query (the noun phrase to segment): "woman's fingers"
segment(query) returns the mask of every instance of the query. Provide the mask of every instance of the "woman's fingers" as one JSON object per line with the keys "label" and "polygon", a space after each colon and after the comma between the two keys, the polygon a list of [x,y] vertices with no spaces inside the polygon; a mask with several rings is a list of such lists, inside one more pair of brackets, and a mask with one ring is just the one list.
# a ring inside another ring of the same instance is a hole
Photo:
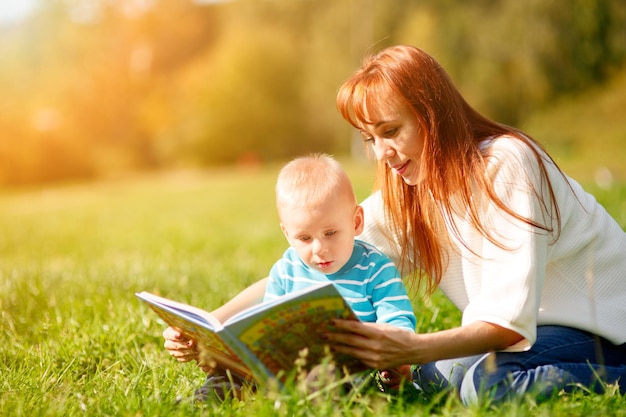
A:
{"label": "woman's fingers", "polygon": [[344,320],[335,320],[333,324],[337,331],[324,334],[336,352],[345,354],[355,357],[368,366],[377,369],[393,368],[407,362],[407,354],[411,352],[411,347],[415,344],[412,338],[416,335],[388,324],[366,323]]}
{"label": "woman's fingers", "polygon": [[374,323],[366,323],[354,320],[349,320],[337,319],[332,321],[332,325],[339,330],[345,332],[360,334],[365,336],[369,334],[375,333],[378,325]]}
{"label": "woman's fingers", "polygon": [[333,350],[338,353],[346,354],[356,358],[369,367],[374,368],[382,367],[384,359],[381,353],[380,341],[376,336],[380,331],[374,323],[365,323],[348,320],[335,320],[333,324],[337,331],[326,333],[325,336],[332,345]]}
{"label": "woman's fingers", "polygon": [[373,323],[365,323],[349,320],[334,320],[333,325],[338,331],[326,333],[325,335],[327,339],[333,342],[344,345],[358,348],[365,347],[376,350],[377,340],[382,337],[383,332],[380,325]]}

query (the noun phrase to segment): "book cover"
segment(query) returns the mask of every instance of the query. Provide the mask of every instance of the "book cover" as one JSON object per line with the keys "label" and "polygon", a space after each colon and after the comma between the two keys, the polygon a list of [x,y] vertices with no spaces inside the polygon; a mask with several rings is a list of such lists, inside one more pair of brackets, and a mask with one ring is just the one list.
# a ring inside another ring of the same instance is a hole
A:
{"label": "book cover", "polygon": [[[359,320],[331,282],[290,294],[270,302],[260,304],[243,311],[221,324],[207,312],[197,308],[145,293],[138,293],[137,296],[148,303],[170,326],[180,328],[185,334],[198,341],[201,350],[214,359],[216,363],[245,378],[252,376],[259,382],[264,382],[271,378],[283,378],[294,368],[296,360],[301,356],[301,352],[306,348],[306,369],[318,364],[327,356],[326,344],[321,337],[322,332],[333,331],[329,324],[332,319],[337,318]],[[333,358],[337,366],[344,366],[351,370],[361,369],[358,360],[344,355],[339,355]]]}
{"label": "book cover", "polygon": [[236,353],[232,346],[238,346],[231,341],[223,339],[228,337],[228,333],[223,332],[223,327],[219,321],[207,312],[198,308],[155,295],[144,291],[135,295],[149,306],[168,325],[179,329],[186,335],[197,342],[203,359],[207,361],[213,361],[218,366],[224,368],[245,379],[252,379],[256,375],[241,358],[242,353]]}

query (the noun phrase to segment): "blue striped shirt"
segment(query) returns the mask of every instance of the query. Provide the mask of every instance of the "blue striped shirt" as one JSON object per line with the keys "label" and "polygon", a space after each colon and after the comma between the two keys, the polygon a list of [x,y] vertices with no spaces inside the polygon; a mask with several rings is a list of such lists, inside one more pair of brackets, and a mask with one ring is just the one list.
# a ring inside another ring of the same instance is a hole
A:
{"label": "blue striped shirt", "polygon": [[321,282],[332,281],[362,322],[388,323],[412,332],[415,331],[416,321],[412,306],[399,272],[391,260],[373,246],[362,241],[355,240],[354,250],[350,259],[337,273],[326,275],[307,266],[301,259],[294,248],[290,247],[284,253],[282,258],[272,267],[266,289],[264,301],[271,300],[294,291],[298,291]]}

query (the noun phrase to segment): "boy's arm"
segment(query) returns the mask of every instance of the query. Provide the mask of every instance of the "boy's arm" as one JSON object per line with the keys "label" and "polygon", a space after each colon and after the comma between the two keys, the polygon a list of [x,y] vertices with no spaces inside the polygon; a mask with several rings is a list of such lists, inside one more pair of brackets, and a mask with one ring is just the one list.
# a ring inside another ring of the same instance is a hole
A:
{"label": "boy's arm", "polygon": [[[222,306],[211,312],[221,323],[233,315],[245,309],[261,302],[264,296],[267,278],[264,278],[246,288]],[[164,346],[169,352],[169,354],[180,362],[198,361],[198,351],[195,341],[189,339],[178,329],[169,327],[162,333],[165,340]],[[211,369],[200,364],[204,371],[207,372]]]}
{"label": "boy's arm", "polygon": [[406,289],[398,271],[395,267],[387,267],[381,271],[374,282],[374,288],[370,294],[374,303],[378,322],[388,323],[412,332],[414,332],[416,327],[416,319],[411,302]]}
{"label": "boy's arm", "polygon": [[211,314],[217,318],[222,323],[235,314],[240,312],[247,308],[262,302],[264,296],[268,278],[263,278],[242,291],[222,306],[212,311]]}

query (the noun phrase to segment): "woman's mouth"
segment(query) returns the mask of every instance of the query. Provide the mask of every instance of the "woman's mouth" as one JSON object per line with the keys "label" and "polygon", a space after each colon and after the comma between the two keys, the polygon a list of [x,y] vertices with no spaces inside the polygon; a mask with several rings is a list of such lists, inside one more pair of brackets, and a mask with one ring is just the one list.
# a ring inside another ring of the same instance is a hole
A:
{"label": "woman's mouth", "polygon": [[398,175],[402,176],[406,173],[409,162],[410,161],[405,162],[405,163],[392,166],[392,168]]}

